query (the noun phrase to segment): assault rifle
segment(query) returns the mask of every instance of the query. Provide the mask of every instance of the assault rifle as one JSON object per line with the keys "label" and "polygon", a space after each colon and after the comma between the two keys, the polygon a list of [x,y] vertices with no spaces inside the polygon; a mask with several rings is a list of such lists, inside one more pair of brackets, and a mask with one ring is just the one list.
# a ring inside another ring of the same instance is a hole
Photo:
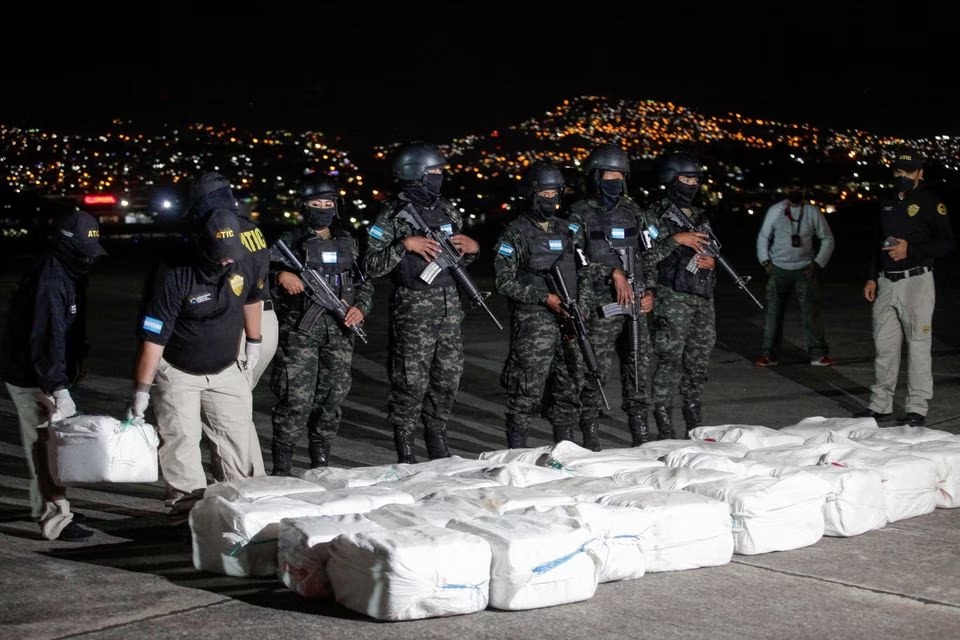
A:
{"label": "assault rifle", "polygon": [[407,207],[398,214],[399,217],[408,221],[414,229],[437,242],[440,247],[440,254],[419,274],[419,278],[428,284],[433,282],[437,275],[445,269],[449,269],[456,282],[463,288],[475,306],[482,307],[491,318],[498,328],[502,330],[503,326],[485,303],[485,298],[490,294],[480,291],[464,267],[460,251],[453,244],[447,234],[434,230],[427,225],[417,211],[411,207]]}
{"label": "assault rifle", "polygon": [[[740,276],[736,271],[723,257],[720,253],[721,246],[708,221],[696,226],[692,225],[685,215],[673,205],[666,215],[685,230],[703,233],[708,236],[708,245],[703,253],[715,259],[731,277],[739,288],[747,294],[750,298],[760,309],[764,309],[763,305],[750,291],[746,284],[751,280],[751,276]],[[693,256],[686,266],[688,272],[695,274],[700,270]]]}
{"label": "assault rifle", "polygon": [[575,338],[588,370],[595,381],[603,402],[605,409],[611,409],[604,391],[599,366],[593,349],[589,339],[589,332],[579,306],[574,298],[570,294],[562,275],[559,264],[555,263],[544,275],[548,289],[552,293],[558,296],[561,300],[561,308],[568,317],[562,322],[564,337],[569,340]]}
{"label": "assault rifle", "polygon": [[[306,286],[308,295],[316,304],[306,311],[300,323],[302,327],[308,327],[313,325],[324,310],[331,312],[340,323],[344,324],[345,317],[350,307],[338,297],[322,274],[314,269],[307,269],[298,259],[282,240],[277,240],[275,245],[282,255],[283,259],[296,270]],[[362,342],[367,343],[367,336],[360,323],[349,327]]]}
{"label": "assault rifle", "polygon": [[618,256],[632,290],[633,296],[633,304],[622,306],[615,301],[601,306],[602,317],[607,318],[622,315],[629,316],[628,335],[629,342],[632,352],[635,386],[635,390],[639,390],[640,327],[639,329],[639,320],[642,312],[640,303],[645,291],[642,266],[637,264],[636,246],[615,247],[611,242],[611,248]]}

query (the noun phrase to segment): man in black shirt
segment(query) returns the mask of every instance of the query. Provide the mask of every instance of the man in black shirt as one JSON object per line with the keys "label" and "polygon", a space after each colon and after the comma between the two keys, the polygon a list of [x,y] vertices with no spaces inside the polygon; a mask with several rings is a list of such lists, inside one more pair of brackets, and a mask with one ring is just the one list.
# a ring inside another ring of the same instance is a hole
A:
{"label": "man in black shirt", "polygon": [[[149,401],[151,384],[155,395],[154,405],[160,439],[159,462],[167,489],[166,503],[170,510],[170,524],[182,524],[207,486],[201,460],[200,440],[203,435],[210,441],[214,477],[228,481],[255,476],[263,468],[259,447],[250,441],[257,438],[252,418],[252,394],[249,382],[237,360],[238,346],[245,331],[248,343],[260,341],[262,301],[266,273],[257,273],[241,242],[239,222],[235,213],[226,209],[214,209],[201,220],[194,235],[194,251],[187,264],[166,264],[159,270],[138,327],[141,343],[135,370],[135,392],[128,416],[142,420]],[[210,424],[202,423],[201,414]]]}
{"label": "man in black shirt", "polygon": [[6,387],[18,413],[22,441],[31,478],[30,495],[32,516],[39,521],[42,535],[49,540],[83,541],[94,533],[74,523],[65,489],[53,482],[47,459],[48,424],[78,413],[69,388],[79,378],[88,347],[85,327],[87,274],[95,260],[106,253],[99,241],[99,224],[89,213],[76,211],[58,225],[55,247],[35,267],[21,278],[11,300],[10,311],[2,348],[2,371]]}

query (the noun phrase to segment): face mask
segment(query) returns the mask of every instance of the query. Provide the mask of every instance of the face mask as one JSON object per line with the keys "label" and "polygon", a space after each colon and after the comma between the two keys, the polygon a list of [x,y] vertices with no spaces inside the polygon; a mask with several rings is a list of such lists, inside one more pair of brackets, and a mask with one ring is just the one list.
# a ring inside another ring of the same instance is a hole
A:
{"label": "face mask", "polygon": [[531,209],[534,215],[543,220],[550,220],[556,213],[560,200],[559,196],[550,198],[537,195],[534,198]]}
{"label": "face mask", "polygon": [[895,178],[894,185],[895,191],[902,193],[907,193],[911,191],[915,188],[915,179],[905,176],[900,176]]}
{"label": "face mask", "polygon": [[443,173],[428,173],[423,176],[422,182],[426,191],[434,195],[439,195],[443,180]]}
{"label": "face mask", "polygon": [[312,229],[318,229],[328,227],[332,224],[333,220],[336,215],[336,207],[326,209],[307,206],[306,210],[305,222],[308,227]]}
{"label": "face mask", "polygon": [[598,181],[599,191],[603,200],[608,201],[615,201],[623,194],[624,188],[624,183],[622,179],[610,179],[604,180],[602,179]]}
{"label": "face mask", "polygon": [[786,197],[789,202],[793,204],[800,204],[803,199],[803,193],[800,191],[793,190],[786,193]]}
{"label": "face mask", "polygon": [[670,200],[680,206],[687,206],[691,204],[699,189],[699,185],[687,185],[676,180],[668,186],[667,193]]}

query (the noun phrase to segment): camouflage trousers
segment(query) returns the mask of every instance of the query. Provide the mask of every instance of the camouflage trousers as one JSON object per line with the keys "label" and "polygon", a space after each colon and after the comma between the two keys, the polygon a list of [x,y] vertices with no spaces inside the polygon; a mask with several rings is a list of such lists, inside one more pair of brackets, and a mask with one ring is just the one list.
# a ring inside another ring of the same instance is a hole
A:
{"label": "camouflage trousers", "polygon": [[546,418],[554,425],[577,425],[580,415],[579,391],[581,386],[583,362],[575,341],[568,341],[562,336],[557,318],[551,311],[543,309],[514,309],[511,318],[510,350],[501,375],[501,384],[507,392],[506,413],[525,427],[539,412],[542,404]]}
{"label": "camouflage trousers", "polygon": [[[602,382],[606,386],[614,355],[617,356],[622,394],[622,409],[628,417],[646,413],[648,402],[648,387],[650,376],[650,354],[653,348],[647,323],[647,314],[642,314],[637,322],[639,352],[638,350],[636,373],[634,371],[633,348],[630,342],[630,317],[626,316],[601,317],[595,306],[593,306],[589,324],[591,344],[597,359]],[[591,380],[584,384],[581,394],[584,415],[595,416],[599,414],[602,408],[602,401],[596,383]]]}
{"label": "camouflage trousers", "polygon": [[336,319],[326,312],[308,335],[295,329],[296,319],[285,319],[280,326],[279,347],[273,365],[270,387],[280,400],[272,409],[273,442],[295,447],[306,426],[309,442],[329,442],[338,432],[341,416],[341,404],[350,391],[352,381],[351,366],[354,346],[352,333],[346,333]]}
{"label": "camouflage trousers", "polygon": [[388,398],[388,421],[396,433],[415,433],[421,424],[427,431],[444,432],[458,391],[464,365],[461,325],[464,315],[458,295],[454,286],[425,291],[396,290],[391,300],[388,366],[391,388]]}
{"label": "camouflage trousers", "polygon": [[681,397],[684,402],[700,402],[707,377],[707,370],[711,353],[716,341],[715,307],[713,301],[694,294],[676,292],[667,287],[660,287],[655,305],[652,332],[657,363],[652,379],[652,398],[656,405],[672,406],[673,394],[678,384]]}

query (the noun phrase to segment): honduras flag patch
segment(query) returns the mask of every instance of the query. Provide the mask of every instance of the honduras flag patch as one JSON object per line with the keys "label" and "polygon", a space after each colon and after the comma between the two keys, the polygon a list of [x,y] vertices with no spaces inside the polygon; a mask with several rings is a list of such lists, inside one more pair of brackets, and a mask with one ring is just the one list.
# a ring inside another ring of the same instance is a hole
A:
{"label": "honduras flag patch", "polygon": [[655,240],[659,237],[660,233],[658,228],[654,224],[648,225],[647,231],[651,239]]}
{"label": "honduras flag patch", "polygon": [[149,316],[145,316],[142,325],[143,330],[156,334],[161,334],[163,327],[163,322],[156,318]]}
{"label": "honduras flag patch", "polygon": [[568,228],[572,233],[576,234],[580,229],[580,225],[577,223],[568,223]]}
{"label": "honduras flag patch", "polygon": [[510,245],[505,242],[501,242],[497,250],[499,254],[507,257],[511,256],[514,252],[514,247]]}
{"label": "honduras flag patch", "polygon": [[375,239],[379,239],[383,236],[384,232],[382,228],[377,225],[374,225],[369,228],[368,234]]}
{"label": "honduras flag patch", "polygon": [[563,251],[562,241],[558,239],[549,239],[549,249],[552,251]]}
{"label": "honduras flag patch", "polygon": [[616,239],[620,240],[625,239],[625,228],[611,228],[611,235],[612,239]]}

